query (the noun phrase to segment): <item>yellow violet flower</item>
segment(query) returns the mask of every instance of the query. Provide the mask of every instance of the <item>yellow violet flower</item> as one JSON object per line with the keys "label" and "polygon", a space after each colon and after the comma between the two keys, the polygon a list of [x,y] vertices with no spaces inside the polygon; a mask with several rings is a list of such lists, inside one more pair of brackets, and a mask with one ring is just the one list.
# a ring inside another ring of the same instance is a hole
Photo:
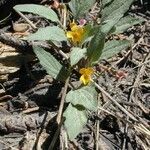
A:
{"label": "yellow violet flower", "polygon": [[86,68],[84,68],[80,69],[79,73],[81,74],[80,80],[84,85],[88,85],[86,84],[90,83],[92,78],[91,77],[94,73],[94,69],[90,67]]}
{"label": "yellow violet flower", "polygon": [[71,31],[68,31],[66,34],[68,39],[69,39],[74,43],[72,44],[77,44],[81,42],[83,37],[84,31],[84,30],[83,26],[77,25],[74,21],[71,23],[70,24]]}

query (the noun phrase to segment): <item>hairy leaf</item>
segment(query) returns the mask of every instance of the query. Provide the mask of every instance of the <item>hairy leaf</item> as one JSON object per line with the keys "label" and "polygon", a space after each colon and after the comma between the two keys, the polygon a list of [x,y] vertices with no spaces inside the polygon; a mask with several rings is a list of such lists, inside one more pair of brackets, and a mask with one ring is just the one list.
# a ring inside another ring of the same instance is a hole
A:
{"label": "hairy leaf", "polygon": [[104,7],[109,4],[112,0],[102,0],[102,6]]}
{"label": "hairy leaf", "polygon": [[118,53],[122,50],[125,49],[130,46],[130,42],[126,40],[119,41],[115,40],[113,40],[105,43],[105,47],[104,48],[101,56],[100,59],[105,59],[109,58]]}
{"label": "hairy leaf", "polygon": [[105,20],[109,20],[116,17],[117,15],[121,15],[122,13],[122,17],[127,10],[128,12],[128,10],[130,6],[134,0],[114,0],[112,3],[103,9],[102,14],[102,19]]}
{"label": "hairy leaf", "polygon": [[87,121],[87,117],[86,110],[83,108],[79,106],[74,106],[71,104],[69,104],[69,105],[65,111],[63,115],[65,117],[65,121],[64,123],[67,130],[68,136],[69,134],[69,139],[72,140],[80,133],[85,125],[86,125]]}
{"label": "hairy leaf", "polygon": [[112,30],[117,23],[123,16],[126,11],[127,11],[134,0],[115,0],[110,3],[105,7],[104,8],[102,11],[102,18],[101,31],[106,34],[114,32],[114,30]]}
{"label": "hairy leaf", "polygon": [[[115,24],[119,21],[122,16],[122,14],[118,14],[118,15],[113,18],[112,18],[109,20],[107,20],[103,22],[100,28],[101,32],[105,33],[106,35],[112,32],[113,31],[115,31],[116,29],[115,27],[115,30],[114,29]],[[113,30],[112,31],[112,29],[113,29]]]}
{"label": "hairy leaf", "polygon": [[75,19],[78,19],[83,17],[85,13],[86,14],[89,10],[94,4],[95,2],[95,0],[71,0],[71,2],[69,4],[71,10],[73,14]]}
{"label": "hairy leaf", "polygon": [[14,8],[15,10],[23,12],[33,13],[41,16],[47,19],[55,22],[59,22],[58,16],[57,15],[52,9],[41,5],[33,4],[24,4],[22,5],[16,5]]}
{"label": "hairy leaf", "polygon": [[66,97],[66,102],[70,102],[74,105],[81,105],[90,110],[96,110],[97,108],[97,93],[94,86],[85,86],[81,88],[76,90],[72,90],[69,92],[68,93]]}
{"label": "hairy leaf", "polygon": [[119,20],[119,22],[115,25],[116,29],[114,33],[115,34],[122,33],[128,29],[128,28],[132,27],[132,26],[143,22],[145,20],[141,18],[137,18],[130,16],[125,16],[127,17],[123,17],[123,18]]}
{"label": "hairy leaf", "polygon": [[63,81],[66,79],[69,73],[64,68],[50,53],[46,52],[43,48],[35,46],[34,45],[33,49],[35,53],[40,61],[41,65],[44,67],[48,74],[52,76],[53,78]]}
{"label": "hairy leaf", "polygon": [[42,41],[46,40],[59,41],[57,42],[62,41],[66,41],[67,39],[65,35],[65,32],[60,28],[56,26],[47,26],[49,27],[41,28],[36,32],[37,33],[32,34],[27,37],[27,40],[44,40]]}
{"label": "hairy leaf", "polygon": [[84,26],[84,31],[82,43],[84,43],[90,41],[92,36],[93,36],[95,32],[93,31],[95,31],[95,27],[90,24],[88,24]]}
{"label": "hairy leaf", "polygon": [[98,61],[99,57],[100,58],[102,52],[103,46],[104,48],[105,38],[105,34],[103,33],[99,30],[92,39],[89,46],[87,50],[87,55],[89,60],[91,64],[97,61]]}
{"label": "hairy leaf", "polygon": [[77,47],[73,47],[71,50],[70,58],[71,66],[72,66],[78,63],[82,58],[86,56],[86,50],[87,52],[86,48],[80,49],[82,48]]}

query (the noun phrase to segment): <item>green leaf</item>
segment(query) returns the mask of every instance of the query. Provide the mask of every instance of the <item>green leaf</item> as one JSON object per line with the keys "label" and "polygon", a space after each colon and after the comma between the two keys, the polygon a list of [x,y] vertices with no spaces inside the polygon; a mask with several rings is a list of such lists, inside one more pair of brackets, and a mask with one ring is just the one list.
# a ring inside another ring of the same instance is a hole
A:
{"label": "green leaf", "polygon": [[102,6],[104,7],[109,4],[112,0],[102,0]]}
{"label": "green leaf", "polygon": [[67,39],[64,31],[60,28],[56,26],[47,26],[49,27],[41,28],[35,33],[30,35],[25,39],[32,41],[30,40],[44,40],[42,41],[46,40],[50,40],[59,41],[57,42],[62,41],[67,41]]}
{"label": "green leaf", "polygon": [[44,50],[44,49],[40,47],[34,46],[33,49],[35,53],[40,61],[41,66],[42,65],[49,75],[50,75],[55,79],[63,81],[67,78],[68,74],[69,74],[67,70],[65,70],[63,66],[49,53]]}
{"label": "green leaf", "polygon": [[100,58],[102,52],[103,46],[104,48],[105,38],[105,34],[103,33],[99,30],[92,39],[89,46],[87,50],[87,55],[90,62],[90,63],[94,63],[94,62],[98,61],[99,57]]}
{"label": "green leaf", "polygon": [[70,60],[71,66],[72,66],[78,63],[82,58],[86,56],[86,50],[87,52],[86,48],[80,49],[82,48],[77,47],[73,47],[71,50],[70,56]]}
{"label": "green leaf", "polygon": [[84,31],[85,31],[83,35],[82,45],[83,44],[88,44],[91,40],[93,36],[97,33],[100,27],[98,24],[98,26],[94,26],[89,23],[90,24],[85,25],[84,27]]}
{"label": "green leaf", "polygon": [[76,105],[76,107],[71,104],[69,104],[69,105],[65,111],[63,115],[66,119],[64,123],[67,130],[68,136],[69,134],[69,139],[72,140],[80,133],[85,125],[86,125],[87,121],[87,117],[86,110],[83,108],[79,106],[77,107]]}
{"label": "green leaf", "polygon": [[84,26],[84,30],[83,39],[82,43],[88,42],[90,40],[91,36],[95,35],[94,34],[93,29],[94,31],[93,27],[94,28],[91,24],[88,24]]}
{"label": "green leaf", "polygon": [[75,19],[78,19],[84,17],[84,16],[94,4],[95,2],[95,0],[71,0],[71,2],[69,2],[69,6],[73,14]]}
{"label": "green leaf", "polygon": [[47,19],[55,22],[59,22],[58,16],[57,15],[52,9],[41,5],[31,4],[24,4],[22,5],[16,5],[14,8],[15,10],[23,12],[33,13],[43,17]]}
{"label": "green leaf", "polygon": [[102,11],[102,20],[101,31],[106,34],[113,33],[111,32],[115,30],[111,30],[115,28],[114,27],[117,23],[123,16],[126,11],[127,11],[134,0],[114,0],[105,7],[104,8]]}
{"label": "green leaf", "polygon": [[118,53],[122,50],[125,49],[130,46],[130,42],[126,40],[119,41],[115,40],[113,40],[105,43],[105,47],[104,48],[101,56],[100,59],[106,59],[112,57],[112,56],[117,54]]}
{"label": "green leaf", "polygon": [[104,21],[101,26],[100,28],[101,32],[105,33],[106,35],[112,32],[112,31],[116,31],[114,30],[113,30],[115,25],[120,19],[123,15],[121,14],[119,15],[118,13],[118,15],[113,18],[112,18],[109,20]]}
{"label": "green leaf", "polygon": [[117,15],[123,16],[125,12],[127,12],[130,6],[133,2],[135,0],[115,0],[102,10],[102,20],[104,21],[109,20],[113,18],[116,18]]}
{"label": "green leaf", "polygon": [[132,26],[143,22],[145,20],[141,18],[136,18],[131,16],[127,16],[125,17],[124,17],[121,19],[119,21],[115,26],[116,28],[116,32],[115,30],[114,34],[122,33],[128,29],[128,28],[132,27]]}
{"label": "green leaf", "polygon": [[97,108],[97,91],[96,91],[94,86],[85,86],[79,89],[75,90],[73,90],[69,91],[66,97],[66,102],[70,102],[74,105],[81,105],[90,110],[96,110]]}

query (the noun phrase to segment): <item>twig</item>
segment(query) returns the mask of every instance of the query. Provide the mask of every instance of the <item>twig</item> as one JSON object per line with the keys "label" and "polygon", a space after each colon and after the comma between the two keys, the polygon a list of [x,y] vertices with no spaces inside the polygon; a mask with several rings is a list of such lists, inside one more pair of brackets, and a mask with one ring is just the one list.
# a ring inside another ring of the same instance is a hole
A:
{"label": "twig", "polygon": [[11,95],[5,95],[0,97],[0,102],[5,101],[7,101],[13,98]]}
{"label": "twig", "polygon": [[25,15],[20,12],[16,10],[15,11],[28,23],[33,29],[37,29],[37,28]]}
{"label": "twig", "polygon": [[66,23],[67,11],[66,5],[63,5],[64,9],[62,10],[63,18],[63,26],[66,30]]}
{"label": "twig", "polygon": [[18,149],[11,146],[11,145],[7,143],[0,140],[0,143],[4,144],[4,145],[8,147],[6,148],[7,147],[3,148],[6,149],[16,150]]}
{"label": "twig", "polygon": [[149,63],[150,63],[150,60],[148,60],[144,62],[139,64],[139,65],[133,68],[133,70],[140,67]]}
{"label": "twig", "polygon": [[[96,144],[96,150],[99,150],[99,125],[100,123],[99,118],[96,122],[96,142],[95,140]],[[97,114],[99,117],[100,112],[99,108]],[[99,104],[99,101],[98,102]]]}
{"label": "twig", "polygon": [[26,110],[22,111],[22,113],[26,114],[34,112],[39,110],[39,107],[33,107],[35,108],[30,108]]}
{"label": "twig", "polygon": [[57,52],[67,60],[68,59],[70,58],[61,50],[52,42],[50,40],[49,43],[53,48],[57,50]]}
{"label": "twig", "polygon": [[53,119],[48,117],[48,112],[46,112],[44,117],[42,121],[42,123],[37,133],[37,136],[34,144],[34,148],[32,148],[37,150],[41,149],[40,146],[41,148],[40,144],[39,139],[40,141],[40,137],[44,129],[47,125],[48,124],[48,120]]}
{"label": "twig", "polygon": [[[119,120],[123,122],[125,124],[127,121],[128,123],[131,127],[134,127],[134,124],[128,120],[126,120],[123,118],[121,117],[123,116],[120,116],[116,113],[108,111],[109,110],[102,108],[104,107],[100,107],[98,108],[100,112],[103,112],[110,115],[115,117]],[[99,116],[98,118],[100,119]]]}
{"label": "twig", "polygon": [[119,109],[133,120],[137,122],[138,120],[130,113],[124,108],[115,100],[114,101],[113,97],[111,97],[109,93],[108,93],[104,90],[102,90],[104,89],[100,87],[97,83],[93,81],[96,87],[110,99]]}
{"label": "twig", "polygon": [[145,43],[140,43],[140,45],[145,46],[149,48],[150,48],[150,45]]}
{"label": "twig", "polygon": [[60,149],[63,150],[68,150],[69,149],[68,146],[68,136],[66,132],[63,128],[62,126],[60,133],[60,146],[61,144]]}
{"label": "twig", "polygon": [[[132,101],[138,105],[140,108],[142,104],[141,105],[140,101],[136,100],[138,99],[133,98],[134,93],[136,89],[137,88],[139,87],[140,79],[143,75],[144,73],[145,67],[143,64],[140,69],[136,78],[132,87],[136,87],[136,88],[132,88],[129,99],[129,102]],[[143,61],[143,63],[148,61],[149,57],[150,57],[150,53],[148,53],[145,57]]]}
{"label": "twig", "polygon": [[56,119],[58,126],[58,127],[55,133],[51,143],[50,144],[49,148],[47,149],[49,150],[53,150],[55,144],[57,140],[58,136],[59,135],[61,126],[63,122],[62,118],[61,120],[64,105],[66,94],[69,82],[69,76],[66,80],[63,92],[63,95],[62,95],[60,104],[58,114]]}
{"label": "twig", "polygon": [[100,131],[100,134],[113,144],[116,148],[120,149],[121,147],[112,141],[106,136],[102,133]]}
{"label": "twig", "polygon": [[2,30],[0,30],[0,40],[1,42],[11,46],[17,49],[17,50],[30,51],[31,49],[31,45],[26,41],[22,41],[24,40],[17,39],[13,37],[8,35],[9,34],[4,33],[4,31]]}
{"label": "twig", "polygon": [[123,60],[128,58],[132,52],[135,47],[140,44],[143,39],[143,35],[137,42],[137,43],[134,44],[131,48],[125,55],[125,56],[120,59],[115,63],[116,65],[120,64]]}
{"label": "twig", "polygon": [[68,137],[66,131],[64,131],[64,135],[65,145],[65,149],[68,149]]}
{"label": "twig", "polygon": [[150,137],[150,130],[149,130],[146,128],[141,124],[137,125],[135,125],[134,128],[140,132],[141,132],[147,136],[148,136],[149,139]]}
{"label": "twig", "polygon": [[68,77],[65,84],[62,97],[61,100],[58,113],[56,120],[58,124],[60,124],[63,110],[65,99],[66,95],[69,82],[69,77]]}
{"label": "twig", "polygon": [[[144,73],[145,68],[144,64],[139,71],[139,72],[134,82],[132,87],[136,87],[137,88],[140,81],[140,79],[143,73]],[[140,106],[141,103],[135,99],[133,97],[135,90],[135,88],[132,88],[130,93],[128,102],[132,102],[132,99],[134,103],[141,108],[141,104]],[[124,138],[122,148],[122,150],[125,150],[126,140],[126,138]],[[124,131],[127,135],[128,131],[128,122],[125,127],[125,131]],[[147,61],[148,57],[148,55],[144,58],[143,63],[146,61]],[[143,123],[144,123],[145,126],[145,122],[142,121],[140,117],[139,120]],[[127,116],[127,121],[129,119]]]}
{"label": "twig", "polygon": [[58,127],[54,135],[49,147],[48,150],[53,150],[58,137],[59,133],[60,133],[60,129],[63,122],[63,120],[58,126]]}

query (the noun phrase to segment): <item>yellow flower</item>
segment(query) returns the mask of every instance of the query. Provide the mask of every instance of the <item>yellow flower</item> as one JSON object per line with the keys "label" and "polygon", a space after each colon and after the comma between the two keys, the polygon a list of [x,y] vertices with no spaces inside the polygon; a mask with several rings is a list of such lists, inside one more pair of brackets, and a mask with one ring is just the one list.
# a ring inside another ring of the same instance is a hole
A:
{"label": "yellow flower", "polygon": [[73,43],[74,44],[79,44],[82,40],[84,32],[84,30],[83,26],[81,26],[77,25],[74,21],[71,23],[70,24],[71,31],[68,31],[66,35],[67,35],[67,39],[68,37]]}
{"label": "yellow flower", "polygon": [[86,85],[91,82],[91,78],[92,80],[91,76],[95,73],[94,72],[93,68],[89,67],[88,68],[84,68],[80,69],[79,73],[81,74],[80,81],[85,85]]}

